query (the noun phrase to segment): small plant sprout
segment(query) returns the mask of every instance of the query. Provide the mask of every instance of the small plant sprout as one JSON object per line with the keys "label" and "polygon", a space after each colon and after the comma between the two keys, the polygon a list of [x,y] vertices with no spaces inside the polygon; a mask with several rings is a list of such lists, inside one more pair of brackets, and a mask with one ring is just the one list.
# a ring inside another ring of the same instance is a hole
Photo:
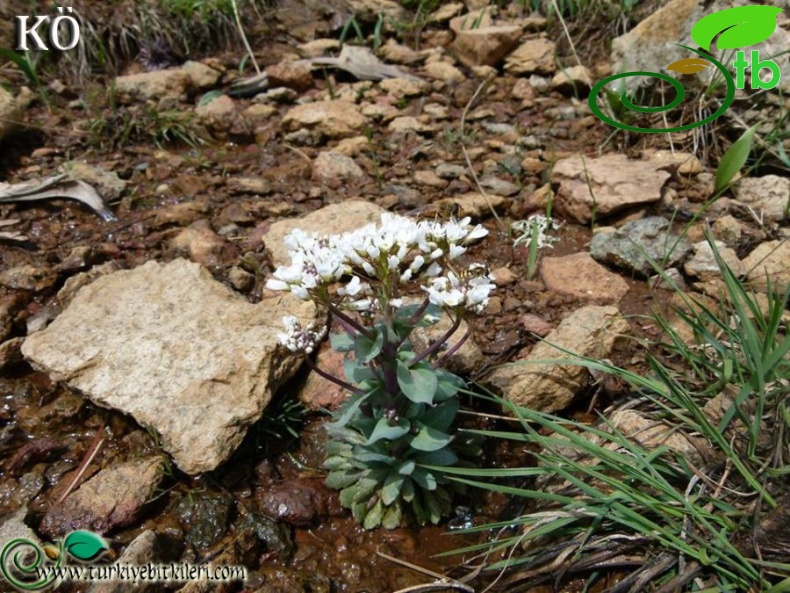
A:
{"label": "small plant sprout", "polygon": [[533,279],[537,270],[538,257],[541,249],[546,248],[551,248],[559,239],[550,235],[550,232],[556,228],[551,217],[540,214],[533,214],[525,220],[515,221],[511,226],[512,231],[516,234],[513,244],[514,247],[524,244],[528,244],[528,254],[527,271],[529,279]]}
{"label": "small plant sprout", "polygon": [[[303,329],[295,317],[284,317],[285,332],[279,335],[280,342],[293,352],[303,352],[306,360],[319,374],[348,390],[351,395],[333,415],[333,422],[327,425],[330,438],[327,448],[327,485],[340,491],[341,502],[365,528],[396,528],[408,515],[420,524],[437,522],[451,510],[451,494],[459,485],[448,480],[441,468],[472,465],[471,460],[478,452],[467,435],[455,432],[455,418],[459,408],[458,391],[466,387],[463,380],[441,368],[446,360],[462,346],[470,332],[448,345],[465,317],[482,312],[494,287],[485,265],[475,263],[464,269],[454,261],[466,251],[469,244],[486,236],[489,231],[465,218],[448,222],[420,221],[384,213],[380,225],[372,224],[343,234],[318,237],[296,229],[284,240],[292,258],[291,265],[278,268],[266,285],[269,289],[289,291],[302,300],[311,300],[328,313],[328,324],[337,330],[330,337],[333,349],[346,353],[343,380],[316,367],[309,357],[328,330],[324,327]],[[413,330],[434,325],[447,313],[451,326],[422,351],[416,351],[410,337]],[[421,294],[411,305],[406,294]]]}

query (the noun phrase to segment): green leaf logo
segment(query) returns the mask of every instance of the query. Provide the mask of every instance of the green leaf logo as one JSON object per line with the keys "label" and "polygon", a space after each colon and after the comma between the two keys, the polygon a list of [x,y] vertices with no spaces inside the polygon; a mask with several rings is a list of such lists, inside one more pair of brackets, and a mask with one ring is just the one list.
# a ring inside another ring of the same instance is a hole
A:
{"label": "green leaf logo", "polygon": [[94,533],[86,531],[73,531],[64,539],[63,549],[70,555],[76,559],[84,561],[92,561],[101,554],[110,548],[102,537]]}
{"label": "green leaf logo", "polygon": [[777,27],[777,15],[784,10],[771,6],[740,6],[719,11],[706,16],[699,20],[692,29],[691,34],[694,41],[705,50],[709,52],[714,39],[718,34],[717,48],[721,50],[739,48],[759,43],[769,38]]}

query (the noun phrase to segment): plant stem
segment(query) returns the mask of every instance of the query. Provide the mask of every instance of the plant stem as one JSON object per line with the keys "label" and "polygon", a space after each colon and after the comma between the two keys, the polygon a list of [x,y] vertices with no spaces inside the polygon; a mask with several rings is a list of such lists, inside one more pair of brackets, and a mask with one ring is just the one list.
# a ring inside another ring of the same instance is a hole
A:
{"label": "plant stem", "polygon": [[456,331],[460,325],[461,317],[457,316],[452,326],[443,336],[428,347],[409,362],[409,367],[413,366],[438,351],[441,347],[452,335]]}
{"label": "plant stem", "polygon": [[369,339],[374,339],[374,335],[370,333],[367,329],[352,318],[342,312],[330,302],[328,302],[327,306],[330,312],[349,327],[363,335]]}
{"label": "plant stem", "polygon": [[310,368],[322,377],[332,382],[353,394],[362,394],[364,391],[342,380],[337,378],[318,367],[315,363],[309,356],[304,356],[305,360]]}
{"label": "plant stem", "polygon": [[471,328],[467,328],[467,330],[460,340],[440,356],[432,365],[434,369],[444,365],[449,358],[459,350],[471,335]]}

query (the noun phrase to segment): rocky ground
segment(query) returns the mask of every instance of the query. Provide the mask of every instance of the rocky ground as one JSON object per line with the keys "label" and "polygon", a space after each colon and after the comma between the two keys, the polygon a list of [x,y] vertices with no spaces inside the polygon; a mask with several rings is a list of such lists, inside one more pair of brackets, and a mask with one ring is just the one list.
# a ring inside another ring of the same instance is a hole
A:
{"label": "rocky ground", "polygon": [[[317,9],[308,2],[284,3],[267,21],[267,36],[251,43],[266,76],[248,80],[239,73],[242,49],[154,69],[137,61],[116,78],[90,77],[79,92],[54,75],[46,84],[46,102],[11,68],[0,67],[0,120],[0,179],[13,186],[62,172],[91,184],[110,205],[112,221],[73,200],[0,203],[3,247],[0,251],[0,443],[4,459],[0,476],[0,511],[7,516],[2,533],[52,540],[78,528],[107,535],[122,559],[243,564],[252,571],[244,591],[394,591],[432,579],[377,555],[381,552],[441,573],[461,560],[429,556],[462,545],[463,539],[441,536],[447,527],[365,532],[354,524],[322,481],[323,414],[343,397],[331,384],[308,372],[275,341],[284,313],[311,320],[316,310],[263,288],[273,268],[288,261],[281,239],[294,227],[332,234],[378,220],[383,211],[441,219],[453,203],[491,232],[464,257],[487,264],[498,290],[473,327],[473,339],[452,358],[450,368],[529,407],[581,416],[627,394],[624,385],[597,381],[582,367],[499,367],[500,362],[550,359],[558,352],[538,340],[640,370],[644,355],[627,336],[654,339],[659,331],[647,315],[656,308],[668,314],[674,293],[656,281],[650,260],[661,262],[678,284],[698,295],[716,295],[720,276],[705,232],[711,232],[727,265],[757,290],[790,283],[789,178],[779,162],[769,160],[712,203],[717,150],[741,133],[722,122],[702,136],[621,135],[592,115],[585,97],[592,83],[616,69],[604,52],[582,42],[590,57],[577,66],[558,22],[519,9],[477,11],[462,4],[444,4],[416,29],[400,30],[391,23],[418,23],[397,4],[359,2]],[[544,249],[535,270],[514,222],[549,212],[554,216],[556,243]],[[339,46],[340,29],[351,13],[367,32],[379,11],[387,16],[375,55],[360,45]],[[479,502],[461,501],[452,525],[506,516],[509,501],[481,496]],[[525,463],[527,452],[502,448],[489,452],[484,464]],[[297,399],[307,411],[297,441],[287,430]],[[325,346],[316,356],[320,366],[338,371],[342,362]],[[767,98],[761,112],[779,120],[789,105]],[[179,590],[241,590],[191,584]]]}

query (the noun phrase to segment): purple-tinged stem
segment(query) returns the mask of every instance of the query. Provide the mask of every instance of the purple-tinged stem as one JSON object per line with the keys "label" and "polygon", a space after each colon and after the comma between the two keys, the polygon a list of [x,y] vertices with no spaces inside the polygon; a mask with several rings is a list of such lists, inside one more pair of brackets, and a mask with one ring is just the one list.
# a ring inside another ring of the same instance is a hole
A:
{"label": "purple-tinged stem", "polygon": [[346,324],[351,328],[368,338],[372,340],[374,338],[369,331],[363,326],[331,304],[327,304],[331,313]]}
{"label": "purple-tinged stem", "polygon": [[409,366],[413,366],[438,351],[441,347],[452,335],[456,331],[460,325],[461,319],[459,315],[454,321],[452,326],[441,338],[437,340],[409,362]]}
{"label": "purple-tinged stem", "polygon": [[465,333],[458,342],[440,356],[432,365],[434,369],[438,368],[444,364],[449,358],[459,350],[471,335],[471,328],[468,328]]}
{"label": "purple-tinged stem", "polygon": [[309,356],[304,356],[305,360],[310,368],[322,377],[332,382],[353,394],[362,394],[364,391],[344,381],[333,376],[316,365]]}

